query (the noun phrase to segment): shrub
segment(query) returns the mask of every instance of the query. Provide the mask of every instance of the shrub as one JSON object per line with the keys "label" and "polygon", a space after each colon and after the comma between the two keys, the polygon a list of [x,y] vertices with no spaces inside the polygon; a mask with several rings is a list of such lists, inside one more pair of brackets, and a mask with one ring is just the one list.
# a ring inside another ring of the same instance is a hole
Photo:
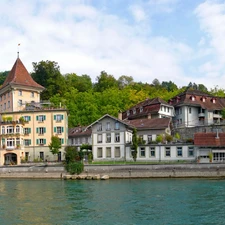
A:
{"label": "shrub", "polygon": [[71,174],[79,174],[83,172],[84,168],[84,166],[82,162],[75,161],[73,162],[69,162],[69,163],[65,165],[65,168],[67,171],[68,172]]}

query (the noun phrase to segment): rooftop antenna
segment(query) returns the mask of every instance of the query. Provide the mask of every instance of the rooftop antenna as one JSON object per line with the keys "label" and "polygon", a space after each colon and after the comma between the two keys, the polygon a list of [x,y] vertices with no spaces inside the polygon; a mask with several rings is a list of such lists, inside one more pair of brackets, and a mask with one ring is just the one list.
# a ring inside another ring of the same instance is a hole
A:
{"label": "rooftop antenna", "polygon": [[17,58],[19,58],[19,48],[20,44],[18,44],[18,49],[17,54]]}

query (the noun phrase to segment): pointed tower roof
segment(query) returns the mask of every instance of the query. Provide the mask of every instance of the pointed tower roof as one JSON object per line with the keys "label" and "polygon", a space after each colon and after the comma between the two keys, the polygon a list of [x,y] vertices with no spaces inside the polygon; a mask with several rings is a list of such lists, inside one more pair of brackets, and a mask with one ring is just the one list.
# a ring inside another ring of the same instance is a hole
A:
{"label": "pointed tower roof", "polygon": [[19,57],[18,57],[11,70],[5,80],[1,88],[1,89],[7,86],[8,85],[17,85],[33,87],[34,88],[43,90],[44,88],[44,87],[35,82],[23,64]]}

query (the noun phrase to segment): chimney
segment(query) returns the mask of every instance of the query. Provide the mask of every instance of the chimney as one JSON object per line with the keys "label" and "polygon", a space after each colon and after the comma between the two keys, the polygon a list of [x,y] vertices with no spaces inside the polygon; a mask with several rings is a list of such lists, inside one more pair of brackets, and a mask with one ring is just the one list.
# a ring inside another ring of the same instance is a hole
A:
{"label": "chimney", "polygon": [[118,113],[118,119],[121,120],[122,120],[122,112],[120,110]]}

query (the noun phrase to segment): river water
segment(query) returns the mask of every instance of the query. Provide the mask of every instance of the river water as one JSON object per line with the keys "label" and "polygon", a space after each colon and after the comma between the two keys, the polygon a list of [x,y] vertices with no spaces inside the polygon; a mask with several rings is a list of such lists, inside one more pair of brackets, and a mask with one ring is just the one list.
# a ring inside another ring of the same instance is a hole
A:
{"label": "river water", "polygon": [[225,180],[189,179],[143,179],[121,180],[93,181],[86,180],[82,181],[46,180],[18,180],[0,179],[0,224],[6,225],[11,224],[39,224],[78,225],[82,224],[86,225],[105,224],[121,225],[152,224],[167,225],[171,224],[175,225],[220,224],[225,224]]}

